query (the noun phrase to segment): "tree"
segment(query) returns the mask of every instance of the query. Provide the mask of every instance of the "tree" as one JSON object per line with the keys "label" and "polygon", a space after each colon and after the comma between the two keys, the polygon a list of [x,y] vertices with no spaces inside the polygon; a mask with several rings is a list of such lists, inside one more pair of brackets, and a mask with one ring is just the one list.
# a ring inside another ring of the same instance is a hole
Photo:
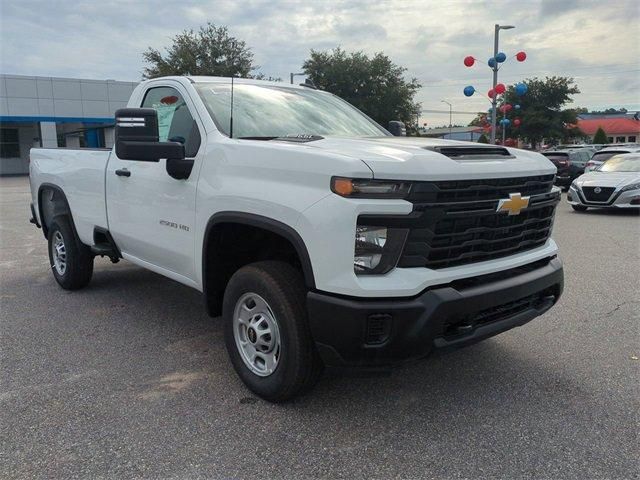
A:
{"label": "tree", "polygon": [[172,45],[166,49],[166,56],[157,50],[150,47],[143,54],[144,61],[150,65],[143,70],[143,78],[149,78],[171,75],[194,75],[252,77],[250,72],[258,68],[253,63],[253,54],[245,42],[234,37],[229,34],[227,27],[223,26],[218,27],[209,22],[196,32],[192,30],[186,30],[172,38]]}
{"label": "tree", "polygon": [[531,143],[533,148],[544,139],[555,140],[559,139],[566,140],[571,137],[583,135],[575,126],[578,120],[576,110],[570,109],[562,110],[563,106],[572,101],[571,96],[580,92],[572,77],[547,77],[543,80],[536,78],[528,79],[524,81],[528,88],[527,93],[521,97],[517,95],[513,86],[509,87],[506,96],[507,102],[513,105],[518,104],[522,107],[519,111],[511,110],[510,115],[519,117],[522,122],[517,131],[518,135]]}
{"label": "tree", "polygon": [[411,126],[421,105],[415,101],[414,97],[421,86],[415,77],[408,81],[403,77],[407,69],[394,64],[384,53],[376,53],[372,58],[361,52],[348,53],[338,47],[330,51],[319,51],[311,50],[310,57],[303,63],[303,70],[317,87],[335,94],[361,110],[380,124],[386,127],[391,120],[400,120]]}
{"label": "tree", "polygon": [[598,127],[598,128],[594,136],[593,141],[592,143],[597,144],[608,144],[608,138],[605,132],[602,127]]}
{"label": "tree", "polygon": [[484,133],[482,134],[481,134],[477,141],[479,143],[489,144],[489,140]]}

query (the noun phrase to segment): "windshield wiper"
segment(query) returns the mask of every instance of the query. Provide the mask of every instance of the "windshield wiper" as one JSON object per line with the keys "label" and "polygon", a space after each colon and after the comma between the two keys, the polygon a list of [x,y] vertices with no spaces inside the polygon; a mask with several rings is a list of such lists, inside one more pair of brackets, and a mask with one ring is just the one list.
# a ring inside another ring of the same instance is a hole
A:
{"label": "windshield wiper", "polygon": [[276,136],[253,136],[237,137],[238,139],[257,140],[267,141],[276,140],[303,143],[324,139],[324,137],[318,135],[306,134],[294,134],[296,135]]}

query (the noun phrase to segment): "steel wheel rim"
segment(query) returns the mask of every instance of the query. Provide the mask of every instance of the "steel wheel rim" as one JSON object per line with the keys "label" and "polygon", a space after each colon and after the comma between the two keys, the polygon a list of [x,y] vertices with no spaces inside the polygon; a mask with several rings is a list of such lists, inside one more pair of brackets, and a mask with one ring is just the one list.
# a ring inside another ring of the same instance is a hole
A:
{"label": "steel wheel rim", "polygon": [[53,266],[58,274],[62,276],[65,274],[67,266],[66,249],[64,239],[59,231],[55,231],[53,239],[51,249],[53,260]]}
{"label": "steel wheel rim", "polygon": [[279,330],[275,315],[266,301],[260,296],[254,293],[246,293],[240,297],[235,306],[233,318],[233,332],[236,346],[244,363],[251,372],[261,377],[266,377],[274,373],[278,365],[281,352],[281,342]]}

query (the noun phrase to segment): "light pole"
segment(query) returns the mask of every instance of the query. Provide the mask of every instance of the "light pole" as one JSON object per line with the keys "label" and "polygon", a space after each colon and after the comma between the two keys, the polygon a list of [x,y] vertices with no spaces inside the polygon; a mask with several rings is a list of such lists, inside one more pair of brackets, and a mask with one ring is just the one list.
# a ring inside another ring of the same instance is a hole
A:
{"label": "light pole", "polygon": [[448,139],[451,139],[452,131],[452,104],[445,100],[441,100],[442,103],[446,103],[449,107],[449,130],[450,138]]}
{"label": "light pole", "polygon": [[497,118],[496,113],[497,101],[497,97],[495,90],[498,78],[498,62],[496,59],[499,49],[499,31],[503,29],[512,29],[516,27],[509,25],[503,25],[495,24],[494,42],[493,69],[493,80],[492,87],[493,91],[492,106],[492,116],[491,139],[491,144],[495,144],[496,136],[496,126]]}
{"label": "light pole", "polygon": [[290,83],[293,84],[294,82],[294,77],[297,76],[302,76],[307,75],[304,73],[290,73]]}

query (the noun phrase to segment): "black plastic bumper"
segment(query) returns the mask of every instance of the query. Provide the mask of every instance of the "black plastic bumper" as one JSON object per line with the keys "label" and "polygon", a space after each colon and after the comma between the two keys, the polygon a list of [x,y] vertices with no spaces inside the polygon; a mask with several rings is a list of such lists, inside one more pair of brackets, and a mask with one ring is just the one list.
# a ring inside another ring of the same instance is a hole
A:
{"label": "black plastic bumper", "polygon": [[327,366],[386,366],[425,356],[435,350],[449,350],[469,345],[526,323],[551,308],[560,297],[563,287],[563,270],[561,261],[555,257],[541,263],[537,261],[534,269],[525,269],[456,282],[445,286],[432,288],[413,298],[379,299],[346,298],[318,292],[309,292],[308,297],[309,322],[317,348]]}

